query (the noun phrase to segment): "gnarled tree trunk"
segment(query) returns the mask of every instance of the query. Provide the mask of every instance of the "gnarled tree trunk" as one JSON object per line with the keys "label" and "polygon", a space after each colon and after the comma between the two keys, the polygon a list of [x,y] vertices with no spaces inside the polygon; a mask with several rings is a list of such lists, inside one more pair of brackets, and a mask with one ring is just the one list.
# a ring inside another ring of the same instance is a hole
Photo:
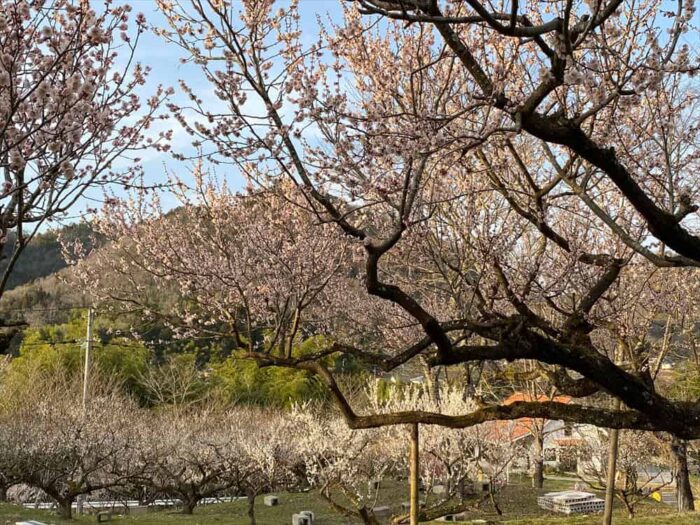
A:
{"label": "gnarled tree trunk", "polygon": [[69,497],[63,498],[57,498],[56,501],[58,505],[58,512],[61,518],[66,519],[72,519],[72,510],[73,498]]}
{"label": "gnarled tree trunk", "polygon": [[380,525],[372,510],[364,507],[359,509],[358,513],[364,525]]}
{"label": "gnarled tree trunk", "polygon": [[534,434],[533,449],[533,471],[532,484],[533,488],[542,489],[544,482],[544,439],[538,432]]}
{"label": "gnarled tree trunk", "polygon": [[679,512],[687,512],[695,510],[694,503],[694,499],[690,482],[689,475],[687,457],[687,442],[674,437],[671,444],[671,449],[673,460],[673,465],[677,489],[677,503]]}
{"label": "gnarled tree trunk", "polygon": [[255,506],[255,502],[257,494],[254,492],[248,492],[247,495],[248,508],[247,513],[249,520],[249,525],[256,525]]}
{"label": "gnarled tree trunk", "polygon": [[192,515],[195,508],[198,504],[199,498],[195,496],[191,496],[187,497],[183,497],[182,500],[183,505],[182,509],[182,513],[186,515]]}

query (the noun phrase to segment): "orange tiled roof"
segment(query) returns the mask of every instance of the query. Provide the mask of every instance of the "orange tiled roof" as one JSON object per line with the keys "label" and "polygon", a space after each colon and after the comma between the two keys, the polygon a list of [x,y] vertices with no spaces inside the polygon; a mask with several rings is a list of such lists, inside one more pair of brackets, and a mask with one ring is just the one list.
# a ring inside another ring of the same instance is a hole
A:
{"label": "orange tiled roof", "polygon": [[[532,433],[533,428],[537,423],[544,424],[547,420],[528,418],[522,418],[514,421],[499,421],[495,423],[498,428],[494,433],[504,434],[506,431],[512,442]],[[507,405],[520,401],[531,402],[535,401],[540,402],[551,401],[569,404],[573,399],[569,396],[556,396],[552,398],[542,394],[535,397],[526,392],[516,392],[504,400],[503,404]]]}
{"label": "orange tiled roof", "polygon": [[529,402],[536,401],[540,402],[549,401],[561,402],[562,403],[569,404],[573,399],[569,396],[556,396],[552,398],[548,396],[542,394],[538,395],[536,399],[529,393],[525,392],[516,392],[504,400],[503,403],[507,405],[519,401],[525,401]]}

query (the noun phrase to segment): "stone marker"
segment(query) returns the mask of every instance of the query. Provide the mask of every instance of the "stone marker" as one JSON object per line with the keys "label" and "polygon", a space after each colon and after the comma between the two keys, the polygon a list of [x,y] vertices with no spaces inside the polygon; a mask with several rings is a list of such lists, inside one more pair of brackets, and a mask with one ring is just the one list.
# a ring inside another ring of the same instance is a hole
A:
{"label": "stone marker", "polygon": [[303,510],[305,511],[300,511],[299,514],[302,515],[307,516],[311,521],[312,524],[315,518],[315,515],[313,511]]}
{"label": "stone marker", "polygon": [[489,482],[479,481],[480,482],[475,482],[474,487],[475,485],[475,490],[477,493],[480,492],[489,492],[490,487],[490,483]]}
{"label": "stone marker", "polygon": [[368,483],[369,489],[372,490],[378,490],[380,487],[381,482],[382,481],[374,479],[376,480],[370,480]]}
{"label": "stone marker", "polygon": [[279,504],[279,499],[277,496],[273,495],[269,495],[264,497],[264,505],[270,507],[275,506]]}
{"label": "stone marker", "polygon": [[29,520],[31,521],[24,521],[16,522],[16,525],[46,525],[45,523],[33,520]]}
{"label": "stone marker", "polygon": [[374,507],[372,510],[375,516],[387,516],[391,514],[391,508],[388,506],[377,506],[379,507]]}
{"label": "stone marker", "polygon": [[312,522],[310,517],[305,515],[299,514],[293,514],[292,519],[292,525],[312,525]]}
{"label": "stone marker", "polygon": [[437,484],[432,487],[432,493],[437,494],[444,494],[447,492],[447,488],[445,485],[441,484]]}
{"label": "stone marker", "polygon": [[448,514],[437,519],[436,521],[445,522],[461,522],[466,521],[466,518],[463,512],[458,514]]}

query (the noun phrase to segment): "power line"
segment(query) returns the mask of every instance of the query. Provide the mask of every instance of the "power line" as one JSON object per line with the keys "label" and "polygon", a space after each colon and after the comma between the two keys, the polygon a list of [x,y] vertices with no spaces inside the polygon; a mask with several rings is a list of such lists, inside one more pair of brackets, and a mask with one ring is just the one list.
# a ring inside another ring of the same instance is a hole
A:
{"label": "power line", "polygon": [[85,306],[60,306],[48,308],[4,308],[0,305],[0,313],[11,312],[47,312],[60,311],[79,310],[84,310],[91,307]]}
{"label": "power line", "polygon": [[[66,341],[51,341],[31,343],[21,343],[21,347],[34,347],[41,346],[72,345],[85,344],[85,340],[68,340]],[[125,348],[134,348],[137,343],[136,340],[133,344],[129,344],[114,342],[109,341],[105,343],[99,342],[96,344],[103,346],[117,346]],[[148,344],[143,343],[144,347]]]}

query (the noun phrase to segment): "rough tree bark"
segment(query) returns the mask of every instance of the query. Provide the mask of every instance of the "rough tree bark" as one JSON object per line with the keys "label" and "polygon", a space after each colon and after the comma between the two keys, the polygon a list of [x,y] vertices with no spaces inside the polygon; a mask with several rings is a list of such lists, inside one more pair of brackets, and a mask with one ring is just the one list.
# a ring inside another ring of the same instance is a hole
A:
{"label": "rough tree bark", "polygon": [[186,515],[192,515],[194,510],[198,503],[199,499],[195,496],[191,497],[183,497],[182,500],[183,502],[182,513]]}
{"label": "rough tree bark", "polygon": [[364,525],[379,525],[379,522],[375,516],[372,510],[365,507],[358,510],[358,512],[361,519]]}
{"label": "rough tree bark", "polygon": [[61,518],[69,520],[72,519],[72,510],[73,498],[69,497],[63,498],[56,498],[58,506],[58,512]]}
{"label": "rough tree bark", "polygon": [[247,511],[247,515],[249,519],[249,525],[256,525],[255,506],[255,502],[257,494],[254,492],[250,492],[246,493],[248,506]]}
{"label": "rough tree bark", "polygon": [[673,458],[677,489],[677,503],[679,512],[687,512],[695,510],[694,499],[690,482],[689,475],[687,457],[687,442],[674,437],[671,446],[671,450]]}
{"label": "rough tree bark", "polygon": [[543,436],[539,432],[535,432],[533,444],[533,471],[532,484],[533,488],[542,489],[544,482],[544,462],[543,458],[544,442]]}

